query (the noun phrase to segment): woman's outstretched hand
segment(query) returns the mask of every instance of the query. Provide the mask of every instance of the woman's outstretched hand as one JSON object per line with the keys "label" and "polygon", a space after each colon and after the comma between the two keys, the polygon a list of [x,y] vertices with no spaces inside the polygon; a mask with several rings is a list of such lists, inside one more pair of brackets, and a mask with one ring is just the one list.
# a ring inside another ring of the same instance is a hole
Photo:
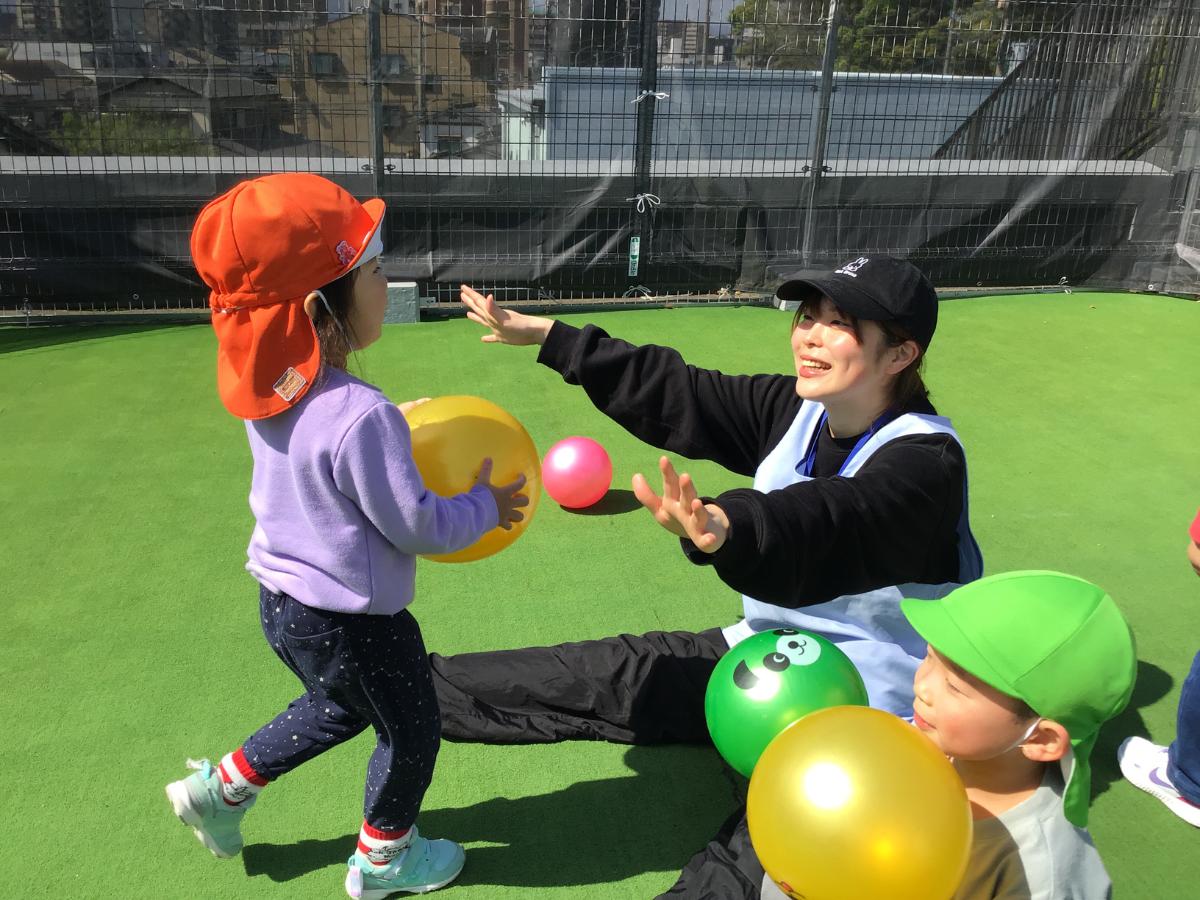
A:
{"label": "woman's outstretched hand", "polygon": [[467,285],[463,284],[460,291],[461,302],[467,307],[467,318],[489,329],[491,333],[481,336],[483,342],[495,342],[512,345],[539,345],[543,343],[553,323],[551,319],[526,315],[499,307],[491,294],[484,296]]}
{"label": "woman's outstretched hand", "polygon": [[633,476],[632,485],[636,497],[663,528],[678,536],[688,538],[702,551],[711,554],[720,549],[728,538],[729,522],[724,512],[718,505],[701,503],[690,474],[677,475],[666,455],[658,461],[663,480],[662,496],[656,495],[643,475],[639,473]]}

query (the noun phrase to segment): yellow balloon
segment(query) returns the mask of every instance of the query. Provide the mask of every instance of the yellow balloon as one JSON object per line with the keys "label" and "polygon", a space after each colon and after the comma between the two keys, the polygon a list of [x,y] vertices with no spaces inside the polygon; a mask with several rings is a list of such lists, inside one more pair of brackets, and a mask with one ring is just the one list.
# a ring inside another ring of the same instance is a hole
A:
{"label": "yellow balloon", "polygon": [[492,484],[506,484],[525,474],[526,484],[522,490],[529,498],[529,505],[523,508],[524,519],[508,530],[497,527],[486,533],[475,544],[453,553],[424,555],[426,559],[442,562],[466,562],[481,559],[503,550],[521,535],[532,519],[541,491],[539,454],[531,438],[515,417],[496,405],[477,396],[453,395],[435,398],[414,408],[406,417],[410,426],[414,459],[426,486],[436,494],[446,497],[469,491],[476,477],[484,457],[493,459]]}
{"label": "yellow balloon", "polygon": [[947,900],[954,895],[965,873],[972,837],[970,806],[962,783],[949,760],[917,729],[888,713],[867,707],[841,706],[813,712],[784,729],[765,749],[751,777],[747,802],[748,827],[753,846],[766,872],[788,896],[802,900]]}

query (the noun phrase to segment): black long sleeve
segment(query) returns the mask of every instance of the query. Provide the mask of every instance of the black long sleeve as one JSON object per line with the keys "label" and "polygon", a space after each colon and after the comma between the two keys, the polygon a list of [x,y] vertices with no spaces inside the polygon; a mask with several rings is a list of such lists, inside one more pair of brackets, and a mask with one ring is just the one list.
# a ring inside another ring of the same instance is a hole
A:
{"label": "black long sleeve", "polygon": [[724,510],[731,524],[729,538],[718,552],[709,556],[686,541],[684,550],[694,563],[712,563],[722,581],[742,593],[782,607],[800,607],[829,600],[835,597],[908,582],[945,583],[959,578],[957,526],[963,502],[965,462],[961,447],[951,436],[940,435],[901,437],[879,448],[853,477],[821,477],[767,493],[744,488],[725,492],[712,501]]}
{"label": "black long sleeve", "polygon": [[[965,459],[956,440],[941,434],[900,438],[877,450],[852,479],[818,471],[814,479],[769,493],[737,488],[713,499],[726,513],[732,526],[727,541],[716,554],[706,554],[684,539],[683,550],[696,564],[711,564],[725,584],[756,599],[786,607],[810,606],[843,595],[906,582],[943,583],[958,578],[957,524],[964,499]],[[687,457],[710,459],[739,474],[752,475],[794,420],[802,402],[795,392],[795,378],[781,375],[732,376],[690,366],[673,349],[651,345],[635,347],[590,325],[581,330],[558,322],[552,327],[538,359],[561,373],[567,382],[581,385],[597,408],[647,443]],[[927,404],[916,412],[934,412]]]}
{"label": "black long sleeve", "polygon": [[795,392],[795,378],[781,375],[729,375],[688,365],[674,349],[653,345],[635,346],[610,336],[592,324],[580,329],[555,321],[538,356],[538,361],[558,371],[568,383],[581,385],[595,406],[638,438],[654,446],[693,459],[709,459],[738,474],[751,475],[785,430],[802,402]]}

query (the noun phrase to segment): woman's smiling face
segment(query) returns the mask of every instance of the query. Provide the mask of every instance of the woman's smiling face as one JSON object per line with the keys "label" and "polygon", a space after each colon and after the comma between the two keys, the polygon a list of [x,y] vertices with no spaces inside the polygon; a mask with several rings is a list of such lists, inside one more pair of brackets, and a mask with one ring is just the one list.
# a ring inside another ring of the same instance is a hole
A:
{"label": "woman's smiling face", "polygon": [[797,316],[791,337],[791,344],[797,377],[796,393],[802,398],[829,404],[877,404],[877,397],[886,395],[891,376],[887,370],[885,334],[876,322],[857,320],[838,309],[828,297],[822,297],[819,301],[808,305]]}

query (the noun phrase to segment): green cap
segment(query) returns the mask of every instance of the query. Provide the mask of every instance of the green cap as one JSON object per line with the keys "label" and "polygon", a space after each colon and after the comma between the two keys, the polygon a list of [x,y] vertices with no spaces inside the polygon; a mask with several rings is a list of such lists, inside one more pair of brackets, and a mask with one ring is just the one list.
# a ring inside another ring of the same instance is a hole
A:
{"label": "green cap", "polygon": [[1061,761],[1066,787],[1063,798],[1065,818],[1079,827],[1086,827],[1090,792],[1090,755],[1102,723],[1119,713],[1131,698],[1137,663],[1133,635],[1115,603],[1102,589],[1082,579],[1050,571],[1022,571],[986,577],[958,588],[939,600],[903,599],[900,607],[916,631],[941,654],[997,690],[1026,702],[1039,716],[1060,722],[1069,732],[1072,751]]}

